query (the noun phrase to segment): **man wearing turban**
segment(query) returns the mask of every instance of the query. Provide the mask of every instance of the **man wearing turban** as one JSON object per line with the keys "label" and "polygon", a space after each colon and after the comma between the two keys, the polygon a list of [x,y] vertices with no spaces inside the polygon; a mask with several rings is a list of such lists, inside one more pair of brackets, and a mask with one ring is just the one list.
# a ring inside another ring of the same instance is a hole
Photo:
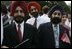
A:
{"label": "man wearing turban", "polygon": [[49,13],[49,17],[51,18],[51,22],[45,23],[46,24],[41,24],[39,28],[39,40],[40,46],[39,44],[40,48],[70,48],[71,43],[70,43],[69,30],[64,27],[61,25],[60,24],[62,18],[63,12],[63,8],[61,6],[57,5],[56,5],[52,7]]}
{"label": "man wearing turban", "polygon": [[39,13],[41,11],[41,7],[40,4],[34,1],[30,2],[29,2],[27,6],[28,11],[32,16],[32,18],[28,19],[26,23],[27,23],[34,26],[34,27],[38,28],[40,21],[39,23],[40,18]]}
{"label": "man wearing turban", "polygon": [[37,44],[37,36],[38,38],[37,33],[37,29],[26,23],[25,24],[25,20],[24,22],[27,11],[26,2],[24,1],[13,1],[10,7],[11,16],[13,16],[13,23],[8,25],[9,26],[4,27],[4,37],[2,45],[4,45],[1,47],[6,48],[35,48]]}

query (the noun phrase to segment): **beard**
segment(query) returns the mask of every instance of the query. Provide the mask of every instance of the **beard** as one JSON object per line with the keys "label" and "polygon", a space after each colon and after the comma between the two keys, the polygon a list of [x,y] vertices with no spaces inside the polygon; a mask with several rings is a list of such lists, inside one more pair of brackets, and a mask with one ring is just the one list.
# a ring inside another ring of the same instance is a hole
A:
{"label": "beard", "polygon": [[18,23],[22,23],[24,21],[24,17],[22,16],[17,16],[13,18],[15,19],[14,20]]}
{"label": "beard", "polygon": [[54,24],[57,24],[61,22],[61,18],[57,17],[53,17],[55,18],[51,18],[51,22]]}
{"label": "beard", "polygon": [[34,16],[33,17],[37,18],[38,16],[38,12],[34,12],[30,14]]}

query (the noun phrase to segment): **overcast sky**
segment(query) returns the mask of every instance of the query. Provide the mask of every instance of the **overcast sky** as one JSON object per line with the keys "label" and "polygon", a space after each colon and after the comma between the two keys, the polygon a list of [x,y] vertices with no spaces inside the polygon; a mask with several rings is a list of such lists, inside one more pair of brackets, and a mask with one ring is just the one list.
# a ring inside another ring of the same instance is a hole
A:
{"label": "overcast sky", "polygon": [[65,1],[65,2],[67,5],[71,3],[71,1]]}

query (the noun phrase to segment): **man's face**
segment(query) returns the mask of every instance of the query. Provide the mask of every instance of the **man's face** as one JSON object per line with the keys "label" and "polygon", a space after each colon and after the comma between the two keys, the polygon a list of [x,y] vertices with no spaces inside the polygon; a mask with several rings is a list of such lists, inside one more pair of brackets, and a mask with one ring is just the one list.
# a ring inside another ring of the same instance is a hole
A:
{"label": "man's face", "polygon": [[15,11],[14,16],[16,17],[20,15],[20,16],[24,17],[25,15],[21,7],[18,6]]}
{"label": "man's face", "polygon": [[52,19],[53,17],[57,17],[61,18],[61,12],[58,10],[54,11],[52,14]]}
{"label": "man's face", "polygon": [[57,24],[61,22],[61,12],[58,10],[57,10],[53,12],[52,15],[51,22],[55,24]]}
{"label": "man's face", "polygon": [[31,5],[30,12],[32,16],[33,14],[33,17],[37,17],[38,15],[38,9],[36,7],[32,6]]}
{"label": "man's face", "polygon": [[15,10],[14,15],[14,19],[17,23],[21,23],[24,19],[25,15],[23,9],[22,8],[18,6]]}

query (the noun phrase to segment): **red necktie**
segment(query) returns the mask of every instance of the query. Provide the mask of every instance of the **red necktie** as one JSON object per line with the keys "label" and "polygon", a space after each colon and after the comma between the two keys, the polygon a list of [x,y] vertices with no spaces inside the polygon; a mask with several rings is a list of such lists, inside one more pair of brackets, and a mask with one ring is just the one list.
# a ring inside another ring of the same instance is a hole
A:
{"label": "red necktie", "polygon": [[22,36],[20,28],[21,27],[19,23],[18,26],[18,35],[20,43],[22,40]]}

